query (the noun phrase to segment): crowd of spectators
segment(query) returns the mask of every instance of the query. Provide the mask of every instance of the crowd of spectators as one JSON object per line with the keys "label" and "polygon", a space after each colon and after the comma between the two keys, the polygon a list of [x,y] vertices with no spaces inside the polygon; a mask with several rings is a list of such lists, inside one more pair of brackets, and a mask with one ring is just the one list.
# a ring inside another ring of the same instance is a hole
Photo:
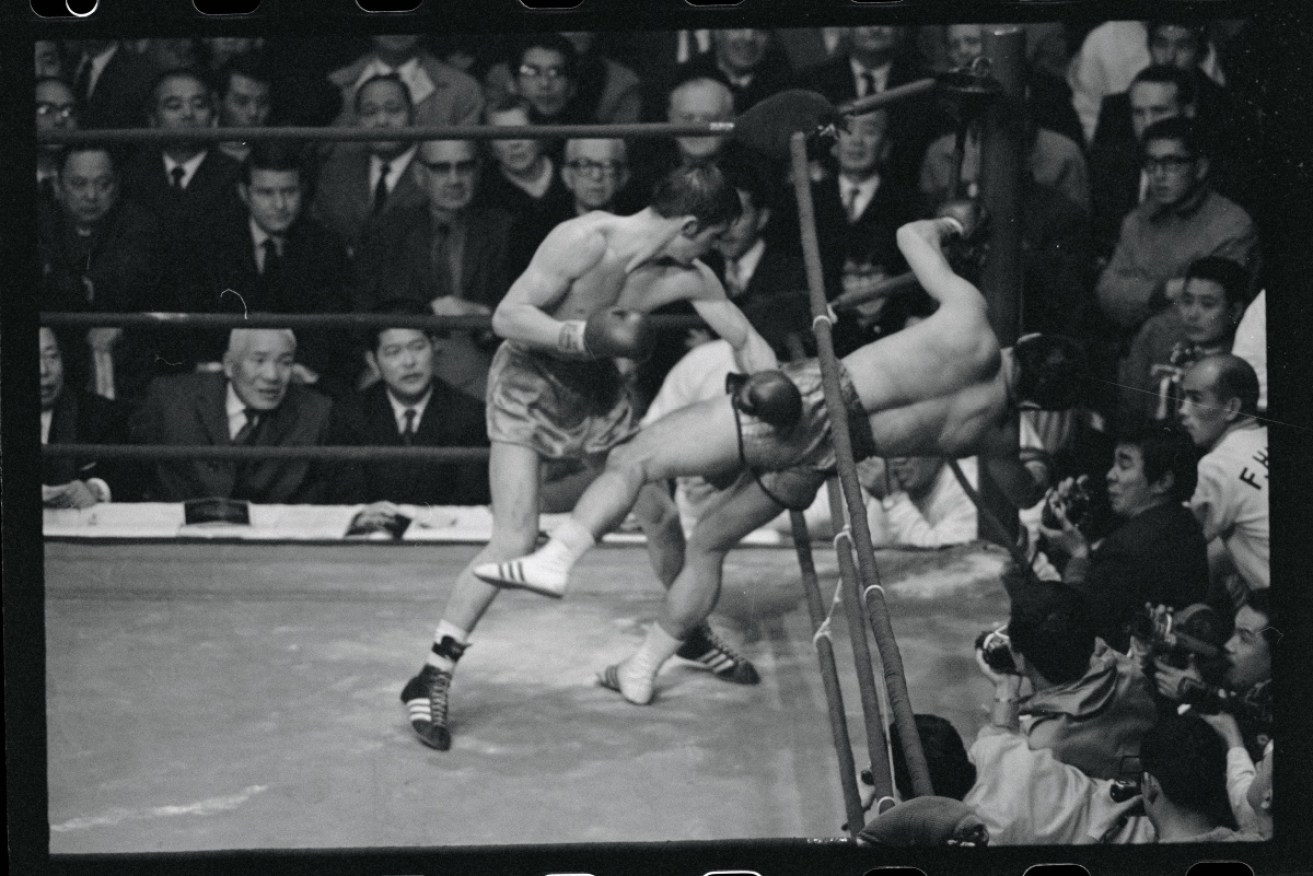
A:
{"label": "crowd of spectators", "polygon": [[[1022,194],[1022,331],[1064,332],[1085,344],[1092,371],[1085,400],[1071,414],[1024,414],[1021,442],[1050,493],[1025,522],[1038,573],[1011,591],[1010,672],[981,663],[997,692],[994,718],[969,749],[977,778],[956,790],[987,824],[995,842],[1143,841],[1270,832],[1271,737],[1256,729],[1274,636],[1269,584],[1263,229],[1272,223],[1261,196],[1262,70],[1249,22],[1115,21],[1072,26],[1029,24],[1025,83],[1026,179]],[[325,141],[160,139],[132,144],[41,145],[36,162],[41,311],[488,316],[556,223],[591,210],[641,210],[654,182],[673,167],[716,163],[738,191],[743,211],[706,262],[782,360],[813,353],[797,213],[784,167],[723,137],[485,141],[394,139],[406,126],[728,121],[784,88],[811,88],[836,104],[977,62],[984,43],[981,25],[616,33],[545,33],[471,41],[423,36],[38,42],[34,119],[39,130],[139,128],[168,132],[289,125],[369,129],[369,140]],[[42,443],[486,446],[482,396],[496,339],[489,328],[244,329],[41,328]],[[827,297],[870,290],[907,270],[893,241],[897,227],[934,210],[951,189],[956,138],[952,113],[925,94],[851,119],[810,169]],[[48,457],[44,465],[46,506],[224,497],[273,502],[484,504],[486,463],[118,461]],[[976,510],[943,460],[900,459],[863,472],[878,543],[933,547],[972,539]],[[720,391],[733,358],[705,329],[668,332],[653,358],[632,370],[632,392],[649,418]],[[913,287],[840,310],[834,332],[841,354],[928,314],[934,303]],[[1144,629],[1145,603],[1183,613],[1204,605],[1221,632],[1212,653],[1177,654]],[[978,196],[982,145],[976,131],[965,138],[960,191]],[[680,483],[681,511],[695,517],[711,485]],[[970,483],[979,476],[974,458],[960,465]]]}

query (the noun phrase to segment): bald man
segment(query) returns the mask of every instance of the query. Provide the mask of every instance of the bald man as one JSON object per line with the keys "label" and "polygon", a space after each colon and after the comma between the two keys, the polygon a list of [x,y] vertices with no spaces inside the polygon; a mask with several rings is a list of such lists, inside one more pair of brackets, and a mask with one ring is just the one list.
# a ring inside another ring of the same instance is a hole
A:
{"label": "bald man", "polygon": [[[1248,362],[1230,353],[1206,356],[1194,364],[1182,377],[1180,419],[1197,447],[1206,452],[1198,466],[1198,485],[1189,503],[1210,542],[1210,559],[1216,574],[1225,570],[1227,559],[1248,590],[1266,589],[1270,583],[1268,428],[1258,418],[1259,379]],[[1232,588],[1232,597],[1238,600],[1245,595],[1244,589]]]}
{"label": "bald man", "polygon": [[[173,445],[315,446],[324,444],[330,406],[328,399],[291,381],[297,346],[295,335],[287,329],[233,329],[220,373],[199,373],[157,378],[150,387],[131,428],[134,443]],[[169,502],[208,497],[222,497],[268,503],[310,503],[320,501],[326,489],[311,462],[292,460],[248,462],[186,460],[155,463],[148,499]]]}

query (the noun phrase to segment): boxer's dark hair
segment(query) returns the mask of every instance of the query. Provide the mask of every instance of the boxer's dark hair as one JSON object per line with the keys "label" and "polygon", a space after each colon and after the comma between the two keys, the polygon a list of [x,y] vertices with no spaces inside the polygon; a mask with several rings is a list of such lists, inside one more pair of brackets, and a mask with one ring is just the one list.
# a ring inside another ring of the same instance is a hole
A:
{"label": "boxer's dark hair", "polygon": [[1251,282],[1250,274],[1243,266],[1231,259],[1218,256],[1208,256],[1195,260],[1189,265],[1185,277],[1187,283],[1192,279],[1200,279],[1214,282],[1223,288],[1226,305],[1243,304],[1248,300]]}
{"label": "boxer's dark hair", "polygon": [[741,204],[736,190],[714,164],[676,168],[657,184],[651,200],[652,209],[665,219],[692,215],[701,226],[708,226],[733,223],[741,214]]}
{"label": "boxer's dark hair", "polygon": [[1132,445],[1140,449],[1146,481],[1152,485],[1170,473],[1173,479],[1170,496],[1174,502],[1185,502],[1193,495],[1197,482],[1197,466],[1200,453],[1190,436],[1178,422],[1154,422],[1142,417],[1121,422],[1116,437],[1117,444]]}
{"label": "boxer's dark hair", "polygon": [[1177,90],[1177,100],[1182,106],[1193,105],[1196,98],[1196,89],[1194,80],[1190,73],[1170,65],[1151,65],[1137,72],[1131,83],[1132,88],[1136,83],[1169,84],[1174,85]]}
{"label": "boxer's dark hair", "polygon": [[736,189],[746,192],[757,210],[775,207],[776,193],[769,171],[758,154],[745,149],[728,151],[718,163],[729,185]]}
{"label": "boxer's dark hair", "polygon": [[1096,633],[1083,595],[1066,585],[1046,582],[1042,585],[1021,591],[1014,596],[1007,630],[1013,649],[1020,654],[1049,682],[1062,684],[1079,680],[1087,672],[1096,641]]}
{"label": "boxer's dark hair", "polygon": [[1019,369],[1017,395],[1021,401],[1032,403],[1044,410],[1066,410],[1080,402],[1085,391],[1087,378],[1087,358],[1081,346],[1074,340],[1065,336],[1052,334],[1031,334],[1020,338],[1013,347]]}
{"label": "boxer's dark hair", "polygon": [[[961,801],[975,783],[977,776],[976,766],[968,759],[962,738],[951,722],[937,714],[914,714],[914,721],[925,757],[933,794]],[[896,788],[903,799],[911,799],[914,790],[901,744],[895,744],[890,747]],[[889,726],[889,738],[897,739],[895,726],[892,722]]]}
{"label": "boxer's dark hair", "polygon": [[1214,824],[1234,829],[1236,825],[1228,799],[1226,786],[1227,748],[1220,735],[1194,713],[1179,714],[1169,713],[1161,717],[1157,723],[1146,732],[1141,742],[1140,759],[1142,769],[1157,781],[1168,800],[1177,807],[1205,816]]}
{"label": "boxer's dark hair", "polygon": [[409,86],[394,72],[376,74],[369,77],[356,88],[353,97],[353,108],[358,114],[360,96],[367,86],[379,82],[385,82],[392,83],[399,87],[409,111],[413,114],[414,108],[413,98]]}

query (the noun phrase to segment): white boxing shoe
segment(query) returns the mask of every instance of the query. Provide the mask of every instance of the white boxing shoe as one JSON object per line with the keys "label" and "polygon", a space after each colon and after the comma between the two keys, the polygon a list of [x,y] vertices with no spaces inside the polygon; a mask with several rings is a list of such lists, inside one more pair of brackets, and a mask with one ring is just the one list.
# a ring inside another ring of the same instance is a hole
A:
{"label": "white boxing shoe", "polygon": [[541,551],[524,557],[500,563],[489,563],[478,566],[473,570],[476,577],[495,586],[525,589],[552,598],[562,598],[568,585],[568,572],[556,568],[540,556]]}

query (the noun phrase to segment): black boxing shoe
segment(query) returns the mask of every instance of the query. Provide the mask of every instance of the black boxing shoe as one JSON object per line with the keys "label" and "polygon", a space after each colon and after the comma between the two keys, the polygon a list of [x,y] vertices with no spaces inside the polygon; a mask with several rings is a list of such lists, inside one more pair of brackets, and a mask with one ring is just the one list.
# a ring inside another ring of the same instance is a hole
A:
{"label": "black boxing shoe", "polygon": [[408,681],[399,696],[405,707],[411,728],[422,743],[434,749],[444,751],[450,749],[451,737],[447,724],[449,690],[452,679],[451,673],[426,664],[419,674]]}
{"label": "black boxing shoe", "polygon": [[716,677],[732,683],[744,685],[756,685],[761,680],[752,663],[722,640],[707,623],[696,626],[676,653],[677,657],[697,663],[713,672]]}

